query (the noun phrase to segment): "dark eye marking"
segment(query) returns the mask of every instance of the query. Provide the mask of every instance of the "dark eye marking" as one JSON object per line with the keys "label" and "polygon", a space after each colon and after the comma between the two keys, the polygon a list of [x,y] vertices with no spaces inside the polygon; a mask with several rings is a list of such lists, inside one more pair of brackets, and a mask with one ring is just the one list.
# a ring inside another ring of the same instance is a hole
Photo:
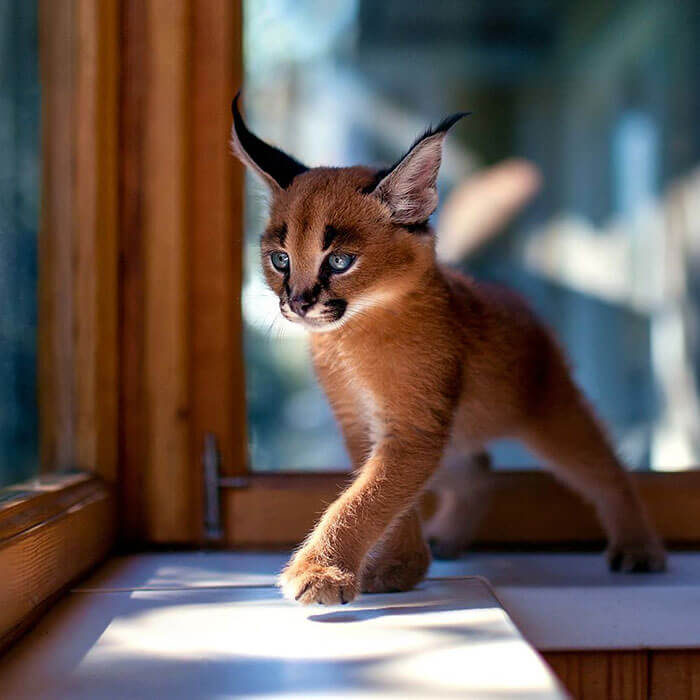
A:
{"label": "dark eye marking", "polygon": [[324,263],[321,267],[319,271],[317,283],[323,290],[327,291],[330,286],[330,279],[333,273],[332,269],[328,265]]}
{"label": "dark eye marking", "polygon": [[340,232],[332,226],[328,225],[325,227],[324,234],[322,250],[325,251],[330,247],[334,240],[338,237]]}
{"label": "dark eye marking", "polygon": [[322,248],[324,252],[329,249],[333,243],[337,246],[356,245],[360,244],[361,238],[356,231],[345,229],[339,229],[331,225],[325,226]]}
{"label": "dark eye marking", "polygon": [[276,241],[280,246],[284,246],[286,240],[287,234],[287,224],[282,224],[274,229],[270,232],[270,237]]}
{"label": "dark eye marking", "polygon": [[327,310],[327,314],[330,318],[330,320],[337,320],[342,317],[347,307],[347,302],[339,298],[331,299],[324,303],[324,305]]}

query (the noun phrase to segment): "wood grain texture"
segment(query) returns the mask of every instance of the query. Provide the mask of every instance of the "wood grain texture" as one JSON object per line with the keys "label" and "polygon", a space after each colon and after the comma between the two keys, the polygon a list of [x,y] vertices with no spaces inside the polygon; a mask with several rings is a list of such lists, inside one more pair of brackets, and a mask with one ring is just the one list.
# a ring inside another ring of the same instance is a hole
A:
{"label": "wood grain texture", "polygon": [[250,488],[223,490],[222,507],[224,518],[224,541],[227,546],[258,547],[297,546],[310,531],[327,507],[350,481],[349,475],[343,474],[330,475],[298,474],[292,476],[271,474],[251,477]]}
{"label": "wood grain texture", "polygon": [[0,649],[14,639],[46,601],[105,557],[113,544],[115,533],[114,499],[102,481],[94,478],[87,481],[69,484],[63,489],[54,490],[51,497],[39,492],[37,502],[33,504],[31,498],[23,498],[0,509],[0,569],[3,573],[0,589]]}
{"label": "wood grain texture", "polygon": [[[700,700],[700,650],[655,650],[650,655],[649,697],[653,700]],[[689,621],[692,619],[697,620],[697,611],[689,612]]]}
{"label": "wood grain texture", "polygon": [[[591,508],[545,472],[531,471],[527,472],[500,472],[495,475],[496,485],[490,505],[478,531],[476,545],[485,547],[556,545],[603,542],[603,533]],[[225,540],[228,545],[276,547],[296,545],[304,538],[323,510],[337,495],[350,478],[345,474],[257,474],[250,477],[248,488],[224,490],[223,507],[226,517]],[[700,545],[700,472],[661,474],[640,473],[633,476],[663,538],[674,544],[687,547]],[[429,515],[435,503],[428,493],[424,500],[424,514]]]}
{"label": "wood grain texture", "polygon": [[121,43],[119,200],[122,217],[120,224],[120,360],[119,437],[121,472],[120,497],[124,534],[127,541],[192,542],[195,529],[189,427],[189,293],[188,250],[190,198],[190,126],[189,113],[191,8],[189,0],[121,0]]}
{"label": "wood grain texture", "polygon": [[[496,488],[492,504],[479,530],[479,539],[483,541],[504,542],[569,542],[603,540],[603,533],[592,508],[544,471],[502,472],[496,474]],[[674,473],[633,473],[633,479],[654,523],[664,539],[679,545],[692,545],[700,543],[700,521],[695,514],[700,512],[700,470]]]}
{"label": "wood grain texture", "polygon": [[118,0],[42,0],[39,9],[39,35],[42,89],[42,150],[43,164],[41,229],[39,247],[39,404],[42,471],[52,474],[3,490],[0,501],[0,645],[16,635],[61,589],[104,557],[113,545],[116,521],[113,495],[102,480],[86,475],[61,475],[63,471],[77,467],[113,482],[117,479],[117,153]]}
{"label": "wood grain texture", "polygon": [[543,654],[545,659],[564,686],[575,700],[647,700],[648,696],[647,678],[648,674],[648,656],[646,651],[626,651],[602,652],[560,652]]}
{"label": "wood grain texture", "polygon": [[39,21],[43,101],[43,152],[42,211],[39,260],[39,386],[41,460],[44,471],[79,467],[96,471],[113,482],[116,478],[117,464],[117,240],[117,167],[116,87],[117,83],[117,0],[68,0],[54,3],[47,0],[40,5]]}
{"label": "wood grain texture", "polygon": [[245,469],[246,443],[240,300],[242,276],[242,173],[229,153],[230,101],[241,80],[240,3],[226,0],[176,0],[121,0],[121,46],[122,68],[120,112],[121,159],[120,164],[120,296],[120,450],[123,472],[121,490],[126,538],[132,541],[193,543],[203,540],[202,458],[205,433],[216,434],[225,473],[239,473]]}
{"label": "wood grain texture", "polygon": [[85,498],[94,491],[94,477],[84,473],[74,474],[46,474],[27,482],[0,489],[0,541],[6,540],[60,514]]}
{"label": "wood grain texture", "polygon": [[39,326],[38,365],[41,467],[43,471],[71,467],[74,456],[75,419],[73,390],[72,295],[73,269],[73,168],[75,31],[73,2],[56,2],[52,0],[41,0],[39,6],[39,49],[42,93],[42,199],[39,242],[38,321]]}
{"label": "wood grain texture", "polygon": [[189,200],[189,121],[187,116],[189,69],[189,3],[185,0],[147,0],[146,25],[151,37],[147,59],[151,78],[148,85],[144,123],[145,179],[145,202],[143,226],[144,244],[144,341],[145,405],[148,412],[147,479],[145,484],[148,507],[148,534],[153,541],[188,541],[191,537],[190,461],[189,457],[188,330],[187,223]]}
{"label": "wood grain texture", "polygon": [[144,313],[143,306],[145,279],[143,224],[145,204],[143,194],[145,174],[145,163],[143,123],[149,79],[149,64],[144,59],[148,49],[148,33],[146,27],[146,9],[144,0],[123,0],[121,13],[119,138],[120,142],[119,175],[119,208],[120,212],[119,249],[119,451],[120,467],[119,494],[121,534],[125,541],[136,541],[146,536],[145,453],[148,430],[146,408],[144,404]]}
{"label": "wood grain texture", "polygon": [[117,242],[117,87],[118,65],[117,47],[118,25],[117,0],[76,0],[77,52],[76,65],[76,151],[74,159],[75,179],[74,200],[73,339],[74,345],[75,449],[74,466],[83,469],[95,469],[104,478],[114,483],[117,477]]}
{"label": "wood grain texture", "polygon": [[242,80],[240,6],[227,0],[205,0],[192,5],[191,126],[192,141],[191,226],[189,244],[190,301],[192,310],[190,315],[191,461],[193,466],[190,493],[196,509],[196,519],[203,523],[203,483],[198,465],[201,461],[205,433],[216,435],[221,457],[222,471],[228,475],[244,473],[246,466],[245,400],[241,329],[243,172],[229,151],[231,95]]}

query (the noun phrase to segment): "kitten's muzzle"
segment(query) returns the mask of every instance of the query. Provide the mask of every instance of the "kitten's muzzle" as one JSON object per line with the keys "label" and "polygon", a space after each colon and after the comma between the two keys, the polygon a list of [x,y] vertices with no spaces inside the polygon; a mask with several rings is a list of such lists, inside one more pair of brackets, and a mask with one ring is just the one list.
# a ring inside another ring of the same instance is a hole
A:
{"label": "kitten's muzzle", "polygon": [[289,299],[288,304],[291,310],[300,317],[304,317],[308,312],[316,303],[316,299],[309,299],[308,295],[303,294],[294,296]]}

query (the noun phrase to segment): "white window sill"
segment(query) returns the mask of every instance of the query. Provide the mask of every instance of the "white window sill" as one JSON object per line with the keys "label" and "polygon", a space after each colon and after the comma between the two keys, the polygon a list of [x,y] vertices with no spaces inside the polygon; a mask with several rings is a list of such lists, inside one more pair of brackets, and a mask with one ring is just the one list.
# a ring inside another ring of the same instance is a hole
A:
{"label": "white window sill", "polygon": [[55,607],[39,626],[0,661],[3,697],[99,698],[114,697],[376,697],[466,697],[503,696],[516,689],[519,697],[564,698],[550,672],[520,633],[540,650],[700,648],[700,554],[673,554],[668,575],[611,575],[599,554],[475,554],[453,563],[434,563],[428,580],[412,593],[364,597],[346,608],[304,608],[284,602],[272,584],[286,554],[174,553],[115,558]]}

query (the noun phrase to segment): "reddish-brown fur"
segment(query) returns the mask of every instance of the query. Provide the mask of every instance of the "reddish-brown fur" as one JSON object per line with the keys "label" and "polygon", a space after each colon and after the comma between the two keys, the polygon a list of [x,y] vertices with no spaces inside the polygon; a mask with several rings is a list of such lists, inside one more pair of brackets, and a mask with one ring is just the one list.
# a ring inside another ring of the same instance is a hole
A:
{"label": "reddish-brown fur", "polygon": [[[415,503],[431,477],[446,497],[430,531],[437,548],[454,553],[468,542],[475,519],[458,511],[465,506],[477,512],[488,490],[486,444],[497,437],[517,437],[543,458],[560,478],[594,504],[611,541],[608,554],[612,567],[628,570],[658,570],[664,567],[665,554],[626,475],[591,410],[574,383],[562,353],[548,331],[517,296],[499,288],[482,285],[436,263],[432,233],[396,220],[394,202],[372,191],[376,173],[367,167],[313,169],[297,174],[285,188],[268,179],[272,193],[269,224],[262,240],[262,264],[270,287],[279,295],[282,314],[312,330],[311,343],[314,366],[339,422],[357,475],[353,484],[331,505],[280,577],[285,595],[302,603],[344,603],[362,591],[406,590],[422,579],[430,560]],[[289,306],[290,298],[314,287],[329,250],[321,250],[328,225],[344,234],[339,250],[357,256],[351,270],[330,276],[305,318],[298,317]],[[324,304],[333,298],[347,301],[347,311],[337,322],[324,319]],[[291,260],[288,276],[276,271],[269,258],[274,251],[285,251]],[[421,156],[428,161],[437,145],[436,176],[442,133]],[[242,149],[234,131],[234,150],[249,166],[253,157]],[[411,196],[410,181],[400,196]],[[470,497],[470,482],[479,498]],[[284,226],[284,244],[278,235]]]}

